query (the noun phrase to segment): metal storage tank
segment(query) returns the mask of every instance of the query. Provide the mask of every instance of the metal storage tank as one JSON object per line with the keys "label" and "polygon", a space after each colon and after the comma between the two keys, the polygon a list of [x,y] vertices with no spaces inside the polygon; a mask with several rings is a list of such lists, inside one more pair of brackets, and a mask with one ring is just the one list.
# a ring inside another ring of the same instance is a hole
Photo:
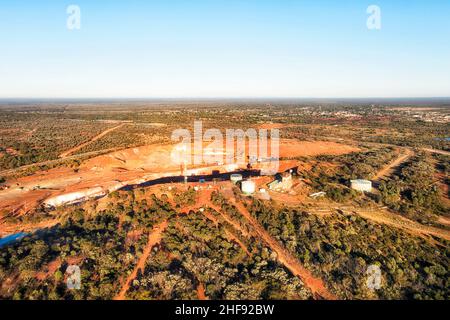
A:
{"label": "metal storage tank", "polygon": [[230,177],[231,183],[232,181],[235,185],[236,184],[241,181],[243,180],[243,176],[240,174],[232,174]]}
{"label": "metal storage tank", "polygon": [[351,180],[351,188],[358,191],[365,192],[371,192],[372,190],[372,182],[368,180],[361,179],[357,179],[355,180]]}
{"label": "metal storage tank", "polygon": [[241,185],[241,189],[243,193],[247,194],[251,194],[255,193],[256,189],[256,185],[254,181],[250,180],[244,180],[246,181],[242,181]]}

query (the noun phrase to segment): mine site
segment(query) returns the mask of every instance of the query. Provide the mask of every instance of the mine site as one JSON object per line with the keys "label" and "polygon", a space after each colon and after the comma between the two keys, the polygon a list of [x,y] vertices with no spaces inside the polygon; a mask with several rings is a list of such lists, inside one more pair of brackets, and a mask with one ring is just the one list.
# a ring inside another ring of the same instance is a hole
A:
{"label": "mine site", "polygon": [[[0,109],[1,140],[0,155],[0,297],[19,299],[199,299],[428,299],[449,298],[447,283],[450,233],[448,160],[450,155],[448,137],[450,109],[446,104],[434,105],[435,118],[424,121],[418,119],[426,111],[422,106],[360,105],[309,105],[304,103],[272,102],[270,106],[247,102],[241,104],[200,101],[170,104],[160,102],[46,105],[42,104],[2,105]],[[79,290],[67,290],[67,267],[75,264],[82,270],[83,284]],[[375,291],[366,286],[367,268],[372,265],[381,266],[383,286]],[[203,126],[199,141],[173,139],[173,133],[180,129],[192,131],[199,120]],[[242,129],[243,136],[235,135],[232,144],[210,137],[208,128],[223,132]],[[266,135],[255,144],[245,134],[249,128]]]}
{"label": "mine site", "polygon": [[0,314],[21,317],[40,315],[62,319],[68,315],[96,318],[108,317],[180,320],[211,319],[284,319],[355,317],[371,316],[380,320],[398,310],[402,317],[437,317],[448,312],[450,285],[450,1],[434,0],[423,1],[219,0],[10,1],[0,1],[0,265]]}

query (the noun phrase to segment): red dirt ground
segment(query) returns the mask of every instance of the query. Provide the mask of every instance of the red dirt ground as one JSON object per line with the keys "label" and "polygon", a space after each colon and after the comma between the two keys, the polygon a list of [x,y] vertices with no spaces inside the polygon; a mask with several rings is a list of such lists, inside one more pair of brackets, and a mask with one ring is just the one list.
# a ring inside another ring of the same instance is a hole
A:
{"label": "red dirt ground", "polygon": [[40,271],[35,274],[36,279],[42,281],[48,278],[49,278],[55,274],[56,270],[60,268],[62,262],[60,257],[58,257],[58,258],[48,264],[44,267],[42,271]]}
{"label": "red dirt ground", "polygon": [[203,284],[202,283],[199,283],[198,287],[197,285],[197,295],[199,300],[208,300],[208,299],[205,294],[205,289]]}
{"label": "red dirt ground", "polygon": [[155,245],[159,244],[162,238],[162,234],[165,230],[168,225],[167,219],[161,223],[155,226],[151,232],[148,237],[148,241],[145,247],[143,252],[138,261],[138,262],[133,271],[128,277],[122,287],[118,295],[113,300],[126,300],[126,294],[129,289],[132,282],[136,277],[139,271],[143,272],[145,268],[146,261],[150,255],[152,249]]}
{"label": "red dirt ground", "polygon": [[297,157],[302,156],[306,157],[320,155],[338,155],[345,154],[358,151],[359,149],[353,146],[338,143],[334,142],[324,141],[309,141],[287,140],[282,140],[280,146],[280,157]]}
{"label": "red dirt ground", "polygon": [[[30,176],[6,181],[11,187],[7,190],[0,191],[0,233],[3,232],[1,225],[5,214],[10,215],[20,215],[25,214],[39,205],[42,201],[59,195],[63,195],[73,192],[87,192],[94,188],[100,188],[106,191],[113,191],[117,188],[129,184],[136,184],[146,181],[166,176],[181,175],[180,165],[173,162],[171,155],[174,145],[151,145],[142,147],[113,152],[109,154],[96,157],[86,161],[76,170],[69,168],[56,168],[46,171],[38,172]],[[331,142],[317,141],[313,142],[292,140],[282,140],[280,147],[280,156],[286,157],[309,156],[320,154],[340,154],[357,150],[355,147]],[[226,165],[221,166],[215,165],[196,169],[198,174],[209,173],[215,169],[224,172],[228,169]],[[282,162],[282,166],[287,168],[295,163]],[[17,231],[21,231],[21,227],[17,225]]]}

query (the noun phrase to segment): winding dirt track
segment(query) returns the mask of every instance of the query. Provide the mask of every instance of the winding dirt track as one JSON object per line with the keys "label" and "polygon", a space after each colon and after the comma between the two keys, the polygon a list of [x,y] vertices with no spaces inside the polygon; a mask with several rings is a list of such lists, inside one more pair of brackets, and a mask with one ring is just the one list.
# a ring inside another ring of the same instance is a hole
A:
{"label": "winding dirt track", "polygon": [[[279,262],[292,272],[292,274],[300,278],[312,292],[314,297],[318,299],[336,300],[337,299],[325,286],[322,280],[313,276],[312,273],[302,266],[295,257],[291,254],[263,228],[255,218],[253,218],[243,204],[239,203],[233,198],[228,198],[227,196],[229,202],[235,206],[239,211],[253,227],[259,238],[263,241],[277,254],[277,258]],[[213,204],[210,199],[212,190],[206,190],[208,191],[201,192],[196,204],[184,211],[194,210],[204,206],[207,206],[219,213],[227,222],[231,224],[245,236],[250,236],[240,228],[232,219],[222,212],[221,208]],[[239,240],[238,244],[243,246],[245,248]],[[250,254],[246,249],[246,254]]]}
{"label": "winding dirt track", "polygon": [[143,272],[145,268],[146,261],[150,255],[152,249],[155,245],[159,244],[162,238],[162,234],[165,230],[167,228],[168,224],[167,220],[166,220],[155,226],[149,235],[147,244],[134,269],[132,273],[128,277],[126,281],[122,287],[119,293],[113,300],[126,300],[126,294],[129,289],[132,282],[136,277],[139,271]]}
{"label": "winding dirt track", "polygon": [[248,210],[242,204],[232,200],[229,200],[249,222],[253,227],[258,235],[273,251],[277,253],[277,257],[278,261],[291,271],[294,275],[299,277],[312,292],[314,297],[318,299],[337,300],[336,296],[329,292],[322,280],[313,276],[311,272],[301,265],[295,257],[290,253],[263,228],[256,219],[252,217]]}
{"label": "winding dirt track", "polygon": [[123,123],[115,127],[108,129],[104,131],[98,135],[94,137],[90,140],[75,147],[68,150],[64,152],[59,155],[60,158],[64,158],[75,152],[92,143],[100,139],[111,132],[120,128],[126,125],[126,123]]}

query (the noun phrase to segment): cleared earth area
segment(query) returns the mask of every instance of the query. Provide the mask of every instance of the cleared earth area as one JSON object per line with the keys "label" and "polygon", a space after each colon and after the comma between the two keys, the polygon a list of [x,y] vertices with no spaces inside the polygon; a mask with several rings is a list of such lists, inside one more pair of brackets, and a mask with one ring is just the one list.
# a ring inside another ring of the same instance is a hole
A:
{"label": "cleared earth area", "polygon": [[[181,177],[182,169],[172,156],[174,145],[153,145],[143,147],[128,149],[93,158],[84,162],[76,170],[69,168],[56,168],[29,176],[8,181],[11,186],[8,190],[0,191],[0,212],[18,215],[22,215],[31,210],[41,203],[47,201],[64,204],[78,198],[103,196],[107,193],[115,191],[128,185],[140,184],[150,180],[154,180],[166,177]],[[289,157],[310,156],[324,154],[343,154],[359,150],[355,147],[331,142],[307,142],[291,140],[282,140],[280,144],[280,157]],[[225,172],[230,171],[229,165],[220,165],[216,164],[191,166],[187,175],[196,174],[210,174],[214,170]],[[226,154],[225,150],[214,150]],[[237,165],[231,169],[238,169]],[[244,163],[241,168],[246,168]]]}

